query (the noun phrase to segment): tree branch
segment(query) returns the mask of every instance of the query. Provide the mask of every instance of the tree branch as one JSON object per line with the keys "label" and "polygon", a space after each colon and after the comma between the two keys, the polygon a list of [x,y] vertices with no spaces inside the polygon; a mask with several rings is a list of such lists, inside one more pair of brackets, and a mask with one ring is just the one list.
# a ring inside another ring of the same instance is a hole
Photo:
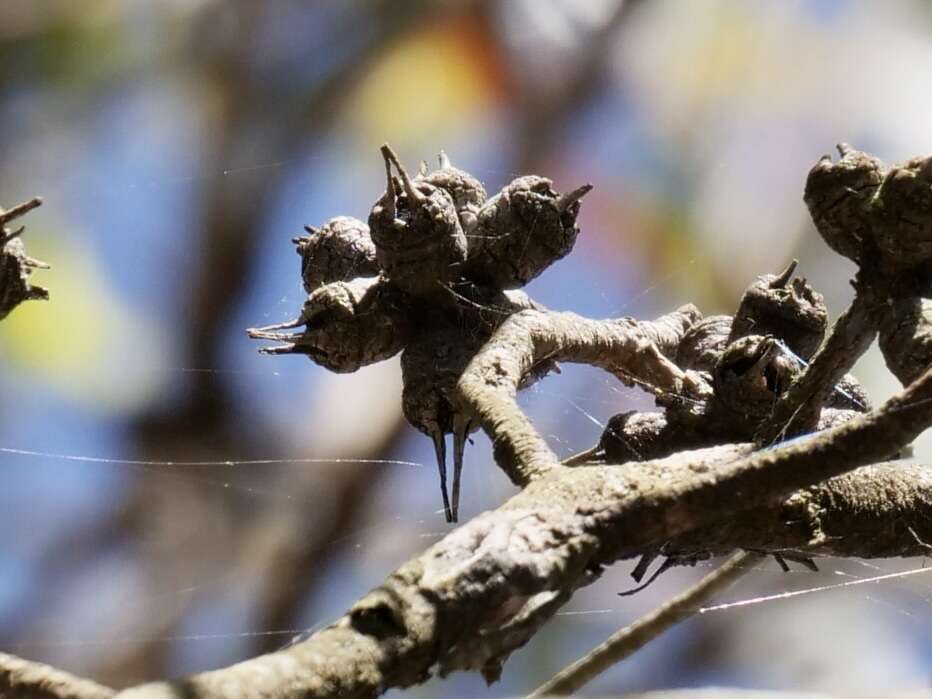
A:
{"label": "tree branch", "polygon": [[[460,669],[477,669],[493,680],[510,652],[524,644],[559,605],[552,602],[595,580],[604,564],[658,548],[664,542],[720,520],[722,513],[747,511],[766,506],[800,488],[806,487],[897,452],[932,421],[932,370],[901,394],[876,410],[821,433],[735,459],[733,446],[700,450],[640,464],[634,469],[609,466],[574,468],[554,466],[497,510],[478,516],[405,565],[329,627],[293,647],[221,670],[195,675],[178,683],[145,685],[122,694],[127,697],[228,697],[233,690],[243,696],[284,697],[374,697],[390,687],[404,687],[423,682],[434,670],[441,675]],[[928,502],[932,478],[916,479],[923,503]],[[903,508],[900,493],[887,493],[889,507]],[[900,541],[900,551],[912,551],[916,541]]]}
{"label": "tree branch", "polygon": [[476,355],[459,381],[458,388],[462,398],[493,442],[496,461],[516,485],[524,485],[555,467],[560,462],[515,401],[518,385],[540,364],[549,361],[580,362],[603,368],[630,385],[632,378],[646,383],[658,390],[679,393],[695,381],[664,355],[672,354],[687,330],[701,316],[694,306],[687,306],[652,323],[624,319],[600,321],[586,319],[571,313],[528,310],[516,314],[505,321],[492,338]]}
{"label": "tree branch", "polygon": [[0,695],[6,699],[107,699],[113,696],[113,690],[86,679],[76,677],[70,674],[41,663],[29,661],[4,653],[0,653]]}
{"label": "tree branch", "polygon": [[612,635],[589,653],[567,667],[530,694],[526,699],[543,699],[548,696],[565,696],[570,695],[613,666],[631,655],[651,641],[677,624],[695,614],[701,605],[729,587],[746,572],[762,556],[743,552],[735,555],[716,570],[691,587],[643,617]]}

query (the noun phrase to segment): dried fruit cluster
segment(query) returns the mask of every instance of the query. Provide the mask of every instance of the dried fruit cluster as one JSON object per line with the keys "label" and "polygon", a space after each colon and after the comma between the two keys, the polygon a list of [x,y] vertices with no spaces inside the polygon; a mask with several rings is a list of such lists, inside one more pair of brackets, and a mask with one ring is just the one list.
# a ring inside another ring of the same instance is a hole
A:
{"label": "dried fruit cluster", "polygon": [[[734,316],[716,315],[702,318],[686,332],[675,352],[675,360],[680,369],[698,371],[713,389],[698,401],[672,402],[664,412],[630,412],[617,415],[610,419],[597,450],[586,455],[599,457],[612,464],[663,457],[685,448],[699,448],[722,443],[753,440],[761,424],[769,418],[776,403],[803,371],[823,340],[827,329],[828,317],[823,298],[804,279],[792,276],[798,264],[794,260],[780,275],[762,275],[747,288]],[[869,399],[855,378],[847,374],[838,384],[821,412],[820,427],[828,427],[870,407]]]}
{"label": "dried fruit cluster", "polygon": [[[926,316],[932,253],[932,165],[920,158],[886,171],[877,160],[843,145],[840,163],[823,157],[810,173],[805,196],[818,229],[830,245],[860,265],[856,288],[864,290],[826,339],[828,316],[822,297],[803,279],[794,277],[795,261],[782,274],[761,276],[746,291],[734,316],[703,317],[690,306],[651,324],[624,319],[597,321],[542,309],[517,289],[571,250],[578,231],[576,217],[588,185],[560,196],[544,177],[521,177],[488,200],[480,182],[441,156],[440,169],[410,178],[387,145],[382,149],[387,175],[387,189],[373,207],[367,224],[340,216],[297,241],[308,300],[301,315],[290,323],[249,331],[253,337],[285,341],[269,353],[302,353],[334,371],[351,371],[402,351],[404,413],[411,423],[434,440],[448,520],[455,520],[464,445],[468,432],[480,425],[494,441],[497,462],[517,484],[524,484],[557,459],[514,403],[515,391],[546,373],[559,361],[586,363],[607,369],[625,383],[641,385],[654,392],[664,412],[628,413],[612,417],[598,446],[571,460],[619,463],[657,458],[684,449],[744,441],[766,445],[787,436],[839,424],[870,408],[868,397],[847,371],[878,329],[892,370],[905,381],[925,369],[932,358],[932,338]],[[446,493],[445,435],[453,432],[455,481],[451,507]],[[289,334],[280,331],[304,325],[303,331]]]}
{"label": "dried fruit cluster", "polygon": [[[434,440],[447,521],[456,521],[463,454],[468,433],[478,427],[457,399],[455,385],[472,357],[506,318],[519,311],[537,307],[519,288],[571,251],[578,232],[576,221],[580,200],[591,188],[588,184],[566,194],[557,193],[549,179],[534,176],[518,178],[490,199],[478,179],[452,165],[442,152],[438,169],[430,172],[424,164],[416,177],[410,177],[389,146],[381,148],[386,170],[386,189],[373,206],[367,223],[344,216],[331,219],[319,228],[308,227],[309,236],[294,240],[302,260],[303,284],[309,295],[300,315],[291,322],[248,331],[251,337],[286,343],[262,351],[273,354],[299,353],[335,372],[350,372],[402,352],[404,414],[411,424]],[[446,489],[446,435],[452,433],[454,470],[452,505]],[[536,376],[545,373],[553,364],[545,362],[530,373]],[[282,332],[302,326],[303,330],[292,333]]]}
{"label": "dried fruit cluster", "polygon": [[887,168],[880,160],[846,144],[837,146],[841,157],[836,163],[825,155],[810,172],[804,196],[820,234],[833,249],[856,262],[860,269],[860,284],[874,291],[876,312],[871,319],[880,335],[880,347],[891,370],[905,385],[916,379],[932,362],[932,331],[930,327],[932,287],[932,157],[912,158],[903,164]]}

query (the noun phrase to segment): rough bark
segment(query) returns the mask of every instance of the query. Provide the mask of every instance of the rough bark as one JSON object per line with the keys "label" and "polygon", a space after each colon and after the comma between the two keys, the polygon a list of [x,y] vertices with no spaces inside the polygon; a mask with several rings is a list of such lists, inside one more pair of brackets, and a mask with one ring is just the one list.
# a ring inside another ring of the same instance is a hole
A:
{"label": "rough bark", "polygon": [[0,696],[12,699],[108,699],[114,695],[113,690],[86,679],[80,678],[44,664],[27,661],[5,653],[0,653]]}

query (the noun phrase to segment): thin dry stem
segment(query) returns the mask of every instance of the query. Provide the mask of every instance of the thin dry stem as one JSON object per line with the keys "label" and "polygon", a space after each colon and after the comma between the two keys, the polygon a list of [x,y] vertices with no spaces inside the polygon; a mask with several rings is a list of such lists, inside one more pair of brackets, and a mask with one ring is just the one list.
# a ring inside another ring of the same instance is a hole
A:
{"label": "thin dry stem", "polygon": [[628,626],[615,633],[583,657],[568,666],[528,695],[527,699],[542,699],[547,696],[568,696],[580,689],[593,679],[639,650],[649,642],[679,623],[689,618],[698,612],[700,606],[728,588],[745,574],[763,556],[753,553],[741,552],[734,555],[716,570],[691,587]]}

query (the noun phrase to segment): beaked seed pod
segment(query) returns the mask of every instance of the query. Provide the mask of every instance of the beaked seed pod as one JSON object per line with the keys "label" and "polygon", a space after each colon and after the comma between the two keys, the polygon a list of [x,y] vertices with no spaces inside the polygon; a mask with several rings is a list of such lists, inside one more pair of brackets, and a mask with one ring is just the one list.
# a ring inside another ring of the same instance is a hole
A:
{"label": "beaked seed pod", "polygon": [[[489,336],[465,332],[463,326],[446,325],[430,328],[406,346],[401,358],[403,385],[402,402],[404,414],[409,423],[432,439],[441,481],[441,492],[447,522],[457,522],[461,474],[466,441],[469,433],[478,429],[478,422],[472,420],[458,403],[457,383],[469,362]],[[454,469],[452,502],[447,490],[446,453],[445,436],[448,432],[453,434],[453,463]]]}
{"label": "beaked seed pod", "polygon": [[735,420],[753,425],[771,413],[775,402],[789,387],[801,370],[797,362],[785,353],[774,338],[754,335],[749,335],[735,341],[727,347],[713,371],[713,378],[716,401],[730,412]]}
{"label": "beaked seed pod", "polygon": [[[377,260],[384,274],[403,290],[416,296],[435,295],[458,277],[462,263],[466,260],[467,244],[452,197],[447,191],[424,180],[412,181],[390,148],[383,145],[382,153],[385,160],[387,179],[386,192],[372,208],[369,219],[371,236],[376,248]],[[391,171],[393,165],[401,181],[399,187]]]}
{"label": "beaked seed pod", "polygon": [[[269,354],[305,354],[313,361],[336,373],[353,372],[364,366],[389,358],[401,351],[407,339],[405,318],[396,310],[399,306],[398,291],[389,283],[378,278],[362,278],[348,282],[335,282],[319,288],[310,294],[299,317],[286,323],[248,330],[249,337],[286,343],[259,351]],[[306,326],[302,332],[286,333],[281,331],[302,326]]]}
{"label": "beaked seed pod", "polygon": [[425,170],[415,179],[416,183],[425,182],[448,192],[452,198],[462,227],[467,236],[475,227],[479,210],[487,200],[487,194],[481,182],[472,175],[458,168],[452,166],[448,157],[442,150],[439,155],[440,169],[430,172],[426,172],[426,163]]}
{"label": "beaked seed pod", "polygon": [[28,300],[49,299],[48,291],[40,287],[31,285],[29,279],[35,268],[47,269],[48,265],[27,255],[23,242],[19,238],[23,231],[22,227],[13,231],[7,228],[6,224],[22,216],[41,205],[42,199],[35,198],[5,211],[0,208],[0,319],[4,318],[20,303]]}
{"label": "beaked seed pod", "polygon": [[369,234],[369,228],[364,222],[349,216],[339,216],[329,220],[319,228],[306,226],[309,235],[293,239],[302,260],[302,277],[305,290],[309,293],[320,287],[335,281],[348,281],[355,278],[377,276],[379,272],[375,246]]}
{"label": "beaked seed pod", "polygon": [[887,262],[897,267],[911,267],[932,261],[932,157],[913,159],[901,166],[893,168],[886,173],[872,207],[875,223],[874,228],[876,242]]}
{"label": "beaked seed pod", "polygon": [[819,347],[824,337],[828,321],[827,309],[822,295],[817,292],[803,279],[792,276],[798,263],[795,259],[780,275],[769,274],[760,276],[746,289],[733,321],[728,343],[748,335],[772,335],[783,340],[792,351],[804,359],[809,359]]}
{"label": "beaked seed pod", "polygon": [[879,333],[879,345],[888,367],[905,387],[921,376],[932,364],[932,300],[914,297],[894,300],[881,318]]}
{"label": "beaked seed pod", "polygon": [[733,317],[724,315],[716,315],[703,318],[688,330],[679,344],[675,360],[677,365],[684,369],[711,372],[728,343],[728,339],[732,326]]}
{"label": "beaked seed pod", "polygon": [[527,176],[516,179],[486,203],[479,212],[477,223],[469,238],[469,257],[464,274],[473,281],[503,289],[511,289],[523,286],[543,272],[552,263],[568,254],[572,249],[579,231],[576,221],[579,210],[579,200],[591,190],[591,185],[585,185],[571,192],[559,194],[553,190],[551,180],[537,176]]}
{"label": "beaked seed pod", "polygon": [[842,158],[834,164],[829,155],[823,156],[809,173],[803,197],[818,231],[829,246],[839,253],[855,261],[862,260],[865,243],[871,244],[872,236],[867,214],[867,208],[883,178],[883,166],[879,160],[853,148],[845,143],[837,147]]}

